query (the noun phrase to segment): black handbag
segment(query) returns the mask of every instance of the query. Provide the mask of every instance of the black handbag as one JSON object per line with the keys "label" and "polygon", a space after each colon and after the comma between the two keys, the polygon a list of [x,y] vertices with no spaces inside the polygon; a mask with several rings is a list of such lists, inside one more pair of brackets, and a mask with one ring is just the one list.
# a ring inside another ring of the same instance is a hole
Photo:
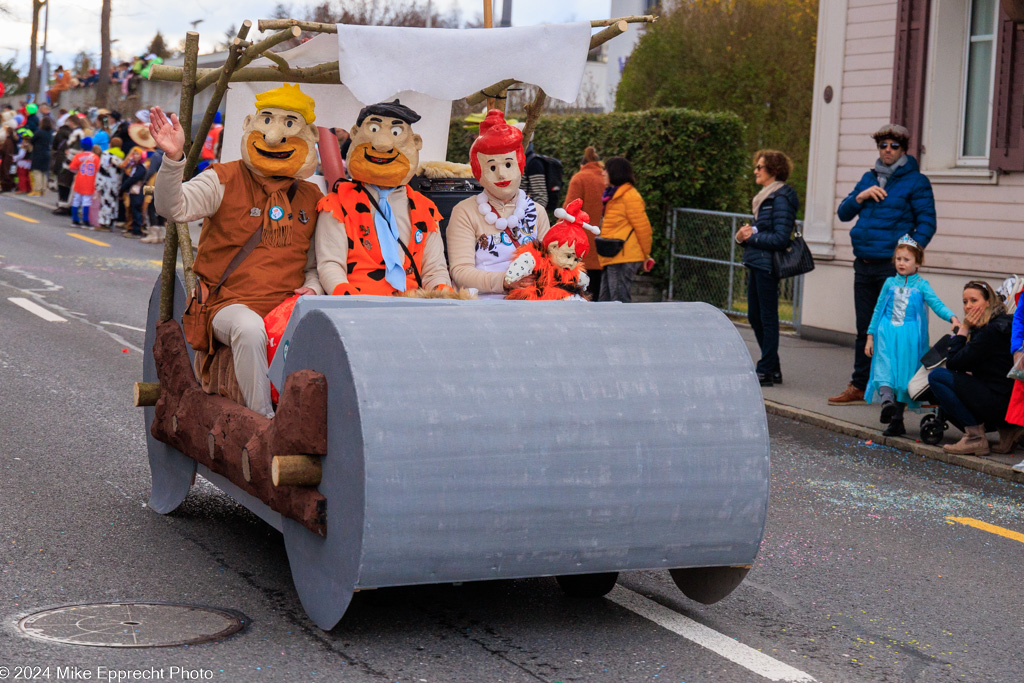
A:
{"label": "black handbag", "polygon": [[813,270],[815,266],[811,252],[800,232],[796,230],[786,248],[781,251],[772,252],[774,274],[779,280],[804,274]]}
{"label": "black handbag", "polygon": [[632,229],[625,240],[612,238],[595,237],[595,247],[598,255],[606,258],[610,258],[618,255],[622,250],[626,242],[633,234],[634,230]]}

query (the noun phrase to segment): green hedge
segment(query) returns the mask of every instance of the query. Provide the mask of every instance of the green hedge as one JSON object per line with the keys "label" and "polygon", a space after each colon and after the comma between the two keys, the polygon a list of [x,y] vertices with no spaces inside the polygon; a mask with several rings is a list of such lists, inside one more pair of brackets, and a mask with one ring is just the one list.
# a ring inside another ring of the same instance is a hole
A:
{"label": "green hedge", "polygon": [[[579,167],[578,162],[586,146],[593,145],[604,159],[614,156],[624,156],[632,163],[637,181],[637,188],[644,199],[653,230],[653,255],[658,263],[653,275],[664,280],[668,275],[667,221],[672,207],[730,210],[741,200],[738,195],[739,177],[749,171],[749,160],[743,147],[744,125],[736,115],[729,113],[709,113],[677,108],[667,108],[628,113],[568,115],[546,115],[538,124],[534,137],[534,147],[540,153],[558,158],[563,162],[565,187]],[[448,160],[466,162],[473,134],[461,128],[461,122],[452,121],[449,138]],[[682,282],[677,276],[677,298],[696,299],[697,283],[687,276]],[[691,244],[720,241],[718,236],[709,234],[707,241],[691,235],[685,240]],[[699,291],[707,291],[706,282]]]}

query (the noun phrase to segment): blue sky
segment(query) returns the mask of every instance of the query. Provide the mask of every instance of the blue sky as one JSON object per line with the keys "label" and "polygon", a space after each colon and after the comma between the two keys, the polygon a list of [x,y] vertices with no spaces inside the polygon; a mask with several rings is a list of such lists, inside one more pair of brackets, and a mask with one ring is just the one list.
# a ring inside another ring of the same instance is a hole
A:
{"label": "blue sky", "polygon": [[[202,52],[212,51],[226,29],[248,18],[254,21],[271,15],[279,0],[247,0],[245,4],[218,0],[113,0],[112,35],[117,41],[114,45],[115,56],[127,58],[144,50],[159,29],[172,46],[182,39],[194,20],[204,20],[198,26],[201,38],[200,47]],[[51,65],[70,65],[78,52],[84,50],[98,56],[101,0],[51,0],[48,41]],[[513,25],[525,25],[608,18],[611,0],[513,0]],[[4,61],[16,56],[18,64],[27,66],[29,59],[31,13],[29,0],[8,0],[7,5],[13,7],[14,17],[0,19],[0,58]],[[482,13],[483,0],[434,0],[433,4],[444,12],[458,5],[465,20]],[[286,4],[296,8],[318,3],[300,0]],[[501,10],[500,0],[496,8],[496,22]],[[42,20],[40,21],[40,44],[42,40]]]}

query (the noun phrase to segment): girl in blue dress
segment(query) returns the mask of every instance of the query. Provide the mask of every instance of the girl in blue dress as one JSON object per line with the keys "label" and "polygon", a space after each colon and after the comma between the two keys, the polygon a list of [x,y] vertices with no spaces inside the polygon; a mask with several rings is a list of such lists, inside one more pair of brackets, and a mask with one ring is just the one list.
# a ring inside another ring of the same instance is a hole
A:
{"label": "girl in blue dress", "polygon": [[906,433],[903,418],[904,409],[909,405],[913,411],[921,404],[911,400],[907,390],[908,383],[920,366],[920,359],[929,348],[927,307],[944,320],[958,327],[959,321],[953,313],[937,296],[927,281],[916,273],[923,262],[923,250],[908,234],[898,240],[893,259],[897,275],[887,279],[882,289],[869,326],[865,352],[872,359],[871,374],[865,393],[868,404],[880,399],[882,403],[880,421],[890,426],[882,433],[886,436],[899,436]]}

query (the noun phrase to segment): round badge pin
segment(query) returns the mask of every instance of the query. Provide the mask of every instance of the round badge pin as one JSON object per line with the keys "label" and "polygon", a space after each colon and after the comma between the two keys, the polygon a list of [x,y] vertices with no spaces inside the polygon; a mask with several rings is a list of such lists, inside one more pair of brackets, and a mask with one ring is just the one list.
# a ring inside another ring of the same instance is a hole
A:
{"label": "round badge pin", "polygon": [[503,244],[510,246],[512,242],[508,235],[502,232],[501,236],[501,240]]}
{"label": "round badge pin", "polygon": [[414,235],[415,244],[421,244],[424,238],[423,231],[418,229]]}
{"label": "round badge pin", "polygon": [[284,215],[283,209],[279,206],[273,206],[270,211],[269,215],[272,220],[281,220]]}

